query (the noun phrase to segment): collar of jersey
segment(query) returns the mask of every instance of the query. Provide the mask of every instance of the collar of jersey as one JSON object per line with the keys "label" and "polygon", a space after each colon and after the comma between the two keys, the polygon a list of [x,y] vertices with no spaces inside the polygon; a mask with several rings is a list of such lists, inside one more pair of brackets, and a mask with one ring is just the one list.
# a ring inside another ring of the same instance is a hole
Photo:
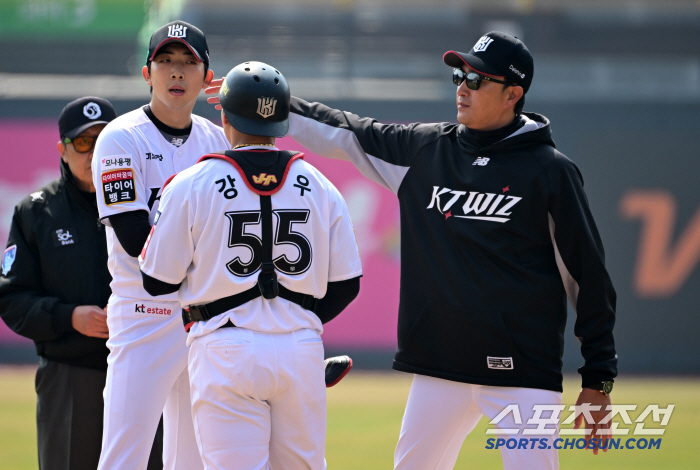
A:
{"label": "collar of jersey", "polygon": [[249,145],[251,146],[240,147],[233,150],[234,151],[248,151],[252,150],[261,151],[259,150],[266,151],[279,151],[278,147],[269,146],[253,145]]}

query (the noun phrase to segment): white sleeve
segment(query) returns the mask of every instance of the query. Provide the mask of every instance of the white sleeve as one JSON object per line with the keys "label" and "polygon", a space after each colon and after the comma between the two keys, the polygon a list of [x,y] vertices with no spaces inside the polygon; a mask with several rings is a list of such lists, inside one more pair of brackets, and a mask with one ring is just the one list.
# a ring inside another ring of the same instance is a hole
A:
{"label": "white sleeve", "polygon": [[111,129],[108,125],[97,140],[92,161],[92,175],[97,194],[97,202],[100,219],[109,226],[108,217],[115,214],[138,210],[145,210],[150,212],[148,205],[148,197],[141,165],[140,155],[132,138],[126,130],[116,127]]}
{"label": "white sleeve", "polygon": [[187,176],[178,175],[165,187],[150,235],[139,258],[139,264],[142,272],[158,280],[171,284],[178,284],[184,280],[194,255],[194,241],[192,237],[192,227],[196,201],[193,200],[192,189],[192,173]]}
{"label": "white sleeve", "polygon": [[329,192],[330,202],[330,234],[329,273],[328,282],[336,282],[351,279],[362,275],[362,269],[358,246],[355,234],[345,201],[336,188],[329,184],[332,188]]}
{"label": "white sleeve", "polygon": [[399,189],[417,154],[424,146],[437,140],[441,134],[440,125],[415,123],[410,125],[392,124],[383,124],[371,118],[362,118],[352,113],[331,108],[319,103],[310,103],[292,96],[289,120],[289,135],[310,151],[327,158],[351,161],[364,176],[397,194]]}

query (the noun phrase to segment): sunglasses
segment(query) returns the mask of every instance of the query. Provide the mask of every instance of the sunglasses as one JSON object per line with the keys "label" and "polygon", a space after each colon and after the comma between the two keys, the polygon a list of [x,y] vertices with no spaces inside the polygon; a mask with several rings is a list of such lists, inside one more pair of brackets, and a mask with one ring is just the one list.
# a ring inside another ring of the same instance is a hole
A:
{"label": "sunglasses", "polygon": [[66,137],[62,140],[65,144],[72,143],[75,150],[79,153],[87,153],[93,150],[96,142],[97,136],[79,136],[73,139],[71,139]]}
{"label": "sunglasses", "polygon": [[454,67],[452,78],[453,83],[457,86],[461,85],[466,80],[467,87],[472,90],[478,90],[481,84],[482,80],[484,80],[506,85],[512,85],[508,82],[499,80],[479,74],[480,73],[472,72],[466,73],[462,70]]}

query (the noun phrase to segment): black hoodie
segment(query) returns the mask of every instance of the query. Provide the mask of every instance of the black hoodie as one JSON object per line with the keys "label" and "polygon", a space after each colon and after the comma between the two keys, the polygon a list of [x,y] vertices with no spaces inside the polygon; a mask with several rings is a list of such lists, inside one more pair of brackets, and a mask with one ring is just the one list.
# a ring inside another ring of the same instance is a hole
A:
{"label": "black hoodie", "polygon": [[8,272],[0,273],[0,316],[13,331],[34,341],[38,355],[59,362],[106,371],[108,350],[105,339],[84,336],[73,329],[71,319],[73,309],[79,305],[96,305],[104,309],[111,293],[109,286],[111,279],[107,266],[107,248],[104,228],[99,220],[95,197],[79,191],[67,165],[61,160],[61,177],[23,199],[15,208],[7,247],[14,252],[14,259]]}
{"label": "black hoodie", "polygon": [[398,329],[398,346],[393,369],[461,382],[562,391],[562,361],[567,295],[577,314],[575,333],[580,339],[585,365],[579,369],[584,387],[615,378],[617,362],[612,334],[616,296],[604,263],[603,247],[584,193],[582,176],[574,163],[555,149],[548,120],[544,116],[525,112],[523,125],[508,137],[487,146],[463,125],[449,123],[388,125],[293,97],[289,134],[311,151],[324,156],[352,161],[365,176],[393,191],[399,197],[401,232],[401,284]]}

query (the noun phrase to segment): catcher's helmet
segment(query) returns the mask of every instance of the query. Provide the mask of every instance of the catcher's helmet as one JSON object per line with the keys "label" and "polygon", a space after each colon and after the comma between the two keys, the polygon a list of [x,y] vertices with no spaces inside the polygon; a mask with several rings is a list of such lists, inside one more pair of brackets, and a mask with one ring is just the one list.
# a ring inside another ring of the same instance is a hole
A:
{"label": "catcher's helmet", "polygon": [[286,79],[277,69],[265,63],[252,61],[240,64],[231,70],[225,78],[219,93],[220,102],[227,118],[232,126],[240,132],[251,135],[275,137],[283,137],[288,133],[289,123],[288,119],[290,107],[290,91]]}

